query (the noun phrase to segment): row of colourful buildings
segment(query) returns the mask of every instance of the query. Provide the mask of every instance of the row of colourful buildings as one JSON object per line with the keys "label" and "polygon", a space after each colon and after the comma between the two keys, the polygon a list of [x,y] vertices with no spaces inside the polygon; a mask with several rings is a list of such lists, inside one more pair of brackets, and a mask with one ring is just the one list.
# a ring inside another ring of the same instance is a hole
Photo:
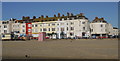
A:
{"label": "row of colourful buildings", "polygon": [[32,19],[29,17],[24,17],[23,15],[22,20],[20,20],[12,19],[12,18],[9,20],[4,21],[0,21],[0,33],[2,34],[14,32],[14,34],[18,35],[19,37],[30,36],[34,37],[38,37],[38,33],[41,32],[46,32],[46,37],[53,38],[60,38],[58,39],[65,38],[71,38],[78,37],[82,38],[83,37],[105,37],[114,36],[118,36],[118,33],[119,29],[114,27],[112,27],[112,25],[106,21],[104,20],[106,19],[102,18],[95,17],[95,18],[91,23],[90,20],[88,18],[83,15],[83,13],[77,14],[78,15],[74,15],[71,13],[67,13],[66,17],[65,15],[60,15],[60,13],[57,14],[59,15],[54,15],[54,17],[50,17],[46,16],[45,18],[42,14],[39,18],[36,18],[34,15]]}

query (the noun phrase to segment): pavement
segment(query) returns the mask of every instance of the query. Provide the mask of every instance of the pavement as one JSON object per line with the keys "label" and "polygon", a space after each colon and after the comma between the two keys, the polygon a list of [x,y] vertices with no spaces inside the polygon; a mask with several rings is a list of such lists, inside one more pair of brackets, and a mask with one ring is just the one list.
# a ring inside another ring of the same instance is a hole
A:
{"label": "pavement", "polygon": [[3,50],[2,48],[3,57],[1,58],[6,59],[117,59],[118,57],[118,40],[116,39],[97,39],[91,40],[93,39],[88,39],[86,40],[82,39],[80,40],[47,40],[42,42],[33,40],[31,41],[3,41],[2,44]]}

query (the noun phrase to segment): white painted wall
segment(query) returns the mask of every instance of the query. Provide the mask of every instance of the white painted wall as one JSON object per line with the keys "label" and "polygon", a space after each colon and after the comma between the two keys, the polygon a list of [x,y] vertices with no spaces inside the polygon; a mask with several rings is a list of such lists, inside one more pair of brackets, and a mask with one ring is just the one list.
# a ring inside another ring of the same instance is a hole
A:
{"label": "white painted wall", "polygon": [[[90,27],[92,31],[93,30],[92,32],[91,30],[91,34],[107,34],[108,32],[107,33],[107,28],[108,24],[106,23],[90,23]],[[102,24],[102,28],[101,26]]]}
{"label": "white painted wall", "polygon": [[[67,37],[73,37],[77,36],[82,37],[82,35],[83,37],[82,32],[85,32],[87,36],[88,34],[90,37],[90,28],[89,23],[90,25],[89,20],[85,19],[75,19],[73,20],[66,20],[58,21],[56,22],[60,25],[57,26],[57,29],[60,29],[56,32],[59,34],[59,38],[60,38],[61,28],[64,28],[64,33],[67,34]],[[75,34],[72,36],[69,34],[71,33]],[[75,28],[73,29],[75,30],[71,30],[71,27]],[[85,27],[85,30],[83,30],[83,27]],[[82,22],[85,22],[83,25]],[[63,23],[64,23],[64,25],[60,24]],[[68,31],[67,29],[68,26]],[[74,24],[71,24],[72,23]]]}
{"label": "white painted wall", "polygon": [[[26,23],[20,23],[20,34],[26,34]],[[24,33],[23,31],[24,29]]]}

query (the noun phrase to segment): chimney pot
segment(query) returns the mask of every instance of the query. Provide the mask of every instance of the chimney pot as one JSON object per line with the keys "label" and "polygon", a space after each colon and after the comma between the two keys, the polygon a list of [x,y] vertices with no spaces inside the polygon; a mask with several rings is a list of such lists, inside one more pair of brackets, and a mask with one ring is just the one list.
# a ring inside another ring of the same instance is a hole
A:
{"label": "chimney pot", "polygon": [[55,17],[56,17],[55,13],[54,16]]}
{"label": "chimney pot", "polygon": [[48,18],[48,16],[45,17]]}
{"label": "chimney pot", "polygon": [[70,15],[68,11],[67,14],[68,17]]}
{"label": "chimney pot", "polygon": [[27,18],[30,19],[29,15]]}
{"label": "chimney pot", "polygon": [[33,19],[36,19],[36,16],[33,16]]}
{"label": "chimney pot", "polygon": [[71,13],[71,16],[73,16],[73,13]]}
{"label": "chimney pot", "polygon": [[21,18],[24,19],[26,17],[24,16]]}
{"label": "chimney pot", "polygon": [[42,18],[45,18],[43,17],[45,16],[41,15]]}
{"label": "chimney pot", "polygon": [[64,17],[64,13],[62,16]]}
{"label": "chimney pot", "polygon": [[95,19],[98,19],[98,17],[95,17]]}
{"label": "chimney pot", "polygon": [[58,17],[60,17],[60,13],[58,13]]}
{"label": "chimney pot", "polygon": [[83,16],[83,13],[80,13],[80,16]]}
{"label": "chimney pot", "polygon": [[103,16],[101,19],[105,20],[104,19]]}

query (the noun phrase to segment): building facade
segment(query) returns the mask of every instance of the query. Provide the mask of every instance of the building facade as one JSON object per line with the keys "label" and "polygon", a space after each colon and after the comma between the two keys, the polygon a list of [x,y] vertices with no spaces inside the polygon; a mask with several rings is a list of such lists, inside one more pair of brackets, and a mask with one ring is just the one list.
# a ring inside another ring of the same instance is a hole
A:
{"label": "building facade", "polygon": [[1,27],[0,33],[4,33],[2,34],[7,33],[11,33],[12,31],[12,23],[15,21],[11,21],[7,20],[8,21],[0,21],[0,29]]}
{"label": "building facade", "polygon": [[52,38],[59,38],[57,39],[66,38],[82,38],[86,37],[84,38],[93,37],[104,37],[115,36],[113,35],[118,36],[118,28],[114,28],[110,23],[107,23],[104,18],[100,18],[96,17],[91,23],[88,18],[83,15],[85,14],[81,13],[76,15],[74,15],[71,13],[67,13],[67,15],[66,16],[62,15],[61,17],[59,12],[58,15],[54,15],[54,17],[47,17],[49,16],[44,17],[42,14],[41,17],[37,18],[34,15],[32,19],[29,18],[31,17],[25,17],[23,16],[22,20],[13,20],[13,19],[6,21],[0,21],[0,33],[9,33],[14,32],[17,34],[15,35],[24,36],[29,36],[38,37],[39,32],[45,32],[47,37]]}
{"label": "building facade", "polygon": [[105,38],[112,36],[116,33],[117,36],[118,34],[115,30],[115,33],[114,34],[114,29],[111,24],[107,23],[108,22],[103,19],[105,18],[100,18],[96,17],[90,24],[91,34],[91,36],[98,37],[107,37]]}
{"label": "building facade", "polygon": [[64,35],[64,37],[68,38],[81,37],[86,37],[90,36],[90,30],[88,29],[90,29],[89,25],[90,23],[88,19],[84,16],[82,15],[84,14],[80,14],[81,16],[76,17],[78,16],[70,16],[72,17],[65,19],[66,18],[62,18],[62,20],[58,20],[57,23],[57,30],[58,28],[57,33],[59,38],[62,38],[61,34],[63,33]]}
{"label": "building facade", "polygon": [[20,23],[20,36],[25,36],[26,34],[26,23]]}
{"label": "building facade", "polygon": [[26,35],[28,36],[32,36],[32,23],[26,23]]}
{"label": "building facade", "polygon": [[113,36],[118,37],[119,33],[119,29],[115,27],[113,27]]}

